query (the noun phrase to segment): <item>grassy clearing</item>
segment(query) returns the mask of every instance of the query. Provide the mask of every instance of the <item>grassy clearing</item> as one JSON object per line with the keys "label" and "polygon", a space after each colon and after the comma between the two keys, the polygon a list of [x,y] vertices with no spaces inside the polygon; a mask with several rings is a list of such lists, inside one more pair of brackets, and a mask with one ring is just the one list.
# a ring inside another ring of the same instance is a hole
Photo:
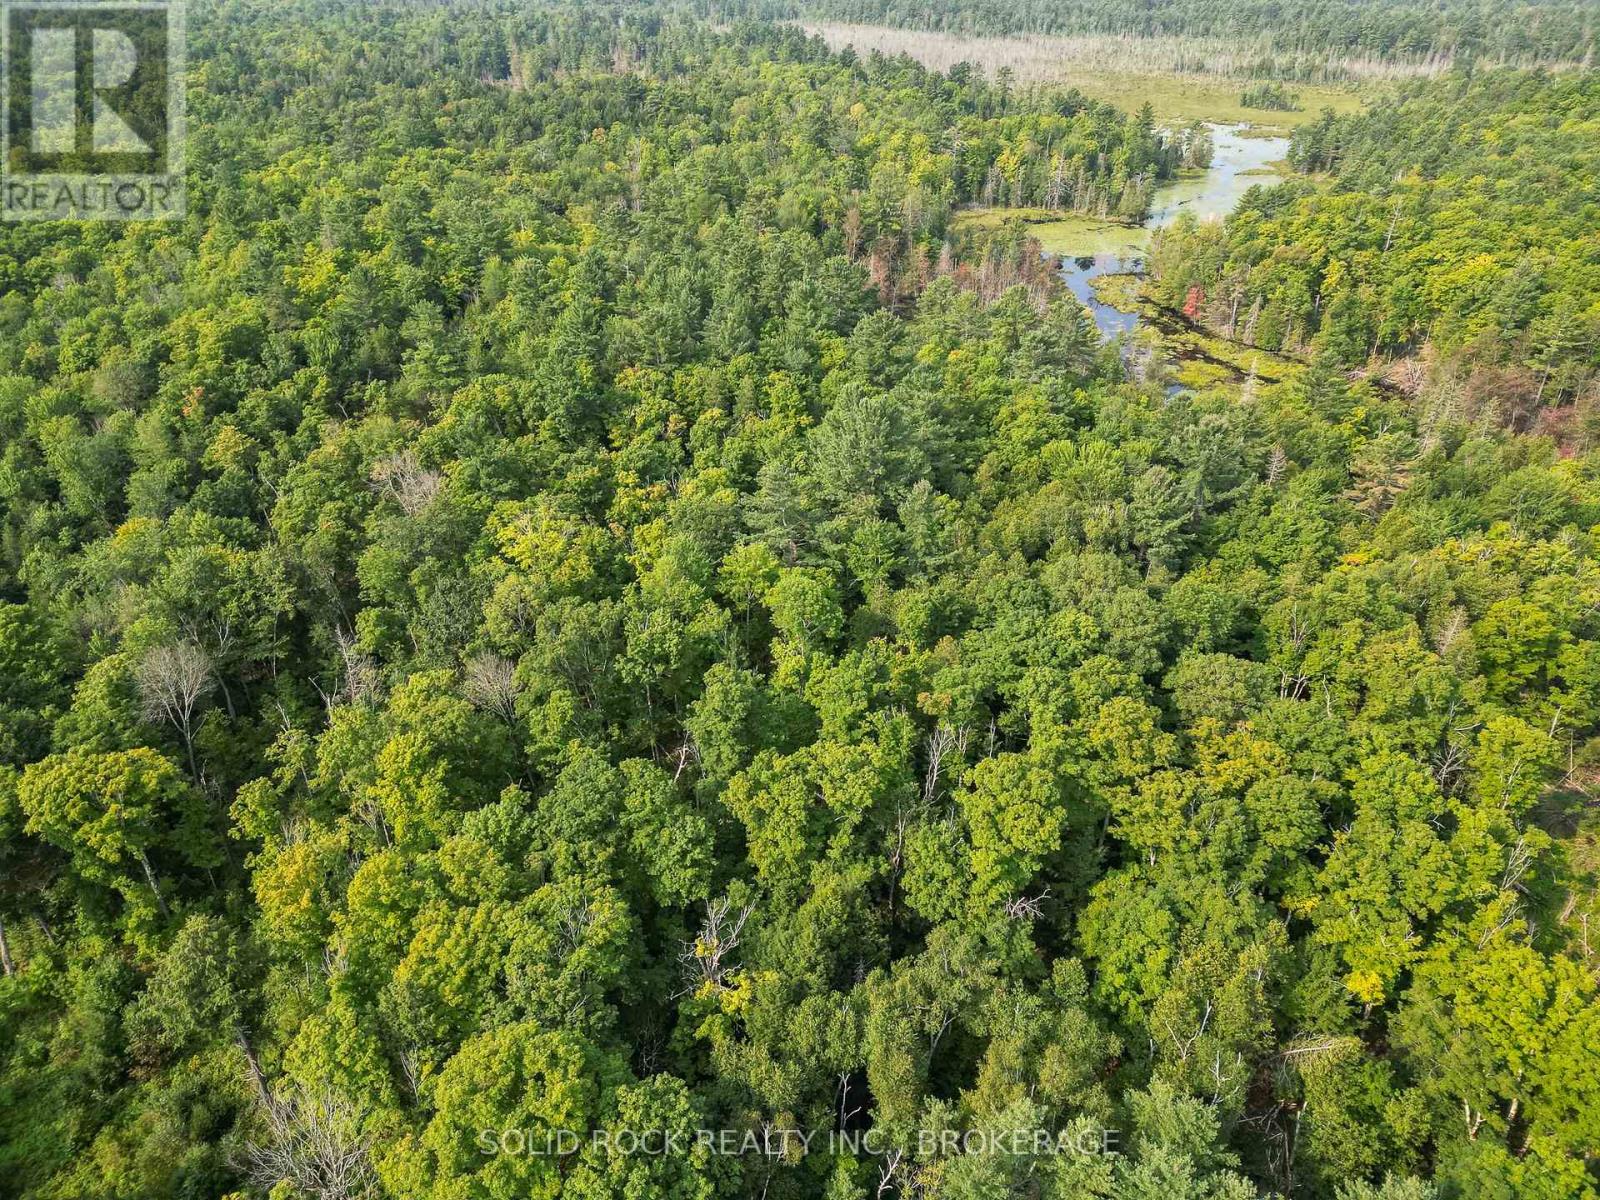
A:
{"label": "grassy clearing", "polygon": [[1274,136],[1317,117],[1325,107],[1342,114],[1359,110],[1364,102],[1360,93],[1352,89],[1297,84],[1303,108],[1295,112],[1271,112],[1245,107],[1239,103],[1241,87],[1238,79],[1173,73],[1125,75],[1078,70],[1066,66],[1058,82],[1077,88],[1089,96],[1131,111],[1148,101],[1159,120],[1172,121],[1203,120],[1226,124],[1250,124],[1244,136]]}
{"label": "grassy clearing", "polygon": [[1105,254],[1124,256],[1141,253],[1148,245],[1149,231],[1143,228],[1076,214],[1056,212],[1038,208],[996,208],[966,209],[956,215],[952,223],[954,230],[994,229],[1011,220],[1020,220],[1028,225],[1028,232],[1039,241],[1046,253],[1078,257]]}
{"label": "grassy clearing", "polygon": [[1238,384],[1237,376],[1230,368],[1199,359],[1185,359],[1180,357],[1175,362],[1171,376],[1174,382],[1193,392],[1209,391]]}
{"label": "grassy clearing", "polygon": [[1298,372],[1300,365],[1295,360],[1272,352],[1247,347],[1183,324],[1150,300],[1142,278],[1131,273],[1100,276],[1092,284],[1098,300],[1122,311],[1139,311],[1147,326],[1159,330],[1163,343],[1173,360],[1175,381],[1194,391],[1235,385],[1254,375],[1263,386],[1283,382]]}
{"label": "grassy clearing", "polygon": [[[1286,127],[1269,124],[1253,123],[1248,126],[1237,130],[1235,135],[1242,139],[1263,139],[1282,136]],[[1309,109],[1292,113],[1262,113],[1257,110],[1243,110],[1257,114],[1250,119],[1254,122],[1269,122],[1275,118],[1287,118],[1296,123],[1302,122],[1312,115],[1320,115],[1320,108],[1314,111]],[[1321,107],[1332,107],[1341,112],[1348,111],[1335,105],[1324,105]]]}
{"label": "grassy clearing", "polygon": [[[1246,70],[1258,55],[1249,45],[1217,39],[1095,37],[980,37],[862,25],[806,23],[802,26],[836,48],[852,45],[860,55],[876,50],[892,55],[904,52],[933,69],[946,70],[960,62],[972,63],[991,75],[1003,66],[1011,69],[1019,83],[1044,83],[1073,88],[1131,112],[1147,101],[1164,121],[1208,120],[1223,123],[1249,123],[1265,136],[1313,120],[1324,106],[1341,113],[1359,110],[1364,100],[1359,86],[1294,84],[1302,109],[1294,113],[1245,108],[1239,102]],[[1419,72],[1404,66],[1352,63],[1345,65],[1371,86],[1380,80]],[[1207,62],[1209,73],[1177,70],[1177,63]]]}
{"label": "grassy clearing", "polygon": [[[1191,387],[1210,386],[1231,381],[1237,382],[1254,375],[1263,386],[1284,382],[1299,372],[1300,364],[1275,353],[1248,347],[1186,327],[1170,328],[1164,331],[1165,340],[1180,364],[1178,375],[1180,381]],[[1205,379],[1205,383],[1190,383],[1185,377],[1187,371]]]}

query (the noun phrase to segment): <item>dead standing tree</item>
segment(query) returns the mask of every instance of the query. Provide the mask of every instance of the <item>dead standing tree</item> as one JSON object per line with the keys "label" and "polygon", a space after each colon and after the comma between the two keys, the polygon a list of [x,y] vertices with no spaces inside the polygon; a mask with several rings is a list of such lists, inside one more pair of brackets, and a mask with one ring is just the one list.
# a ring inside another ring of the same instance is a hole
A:
{"label": "dead standing tree", "polygon": [[511,726],[516,722],[516,704],[520,689],[516,679],[516,664],[505,658],[492,654],[482,654],[470,660],[463,670],[463,690],[468,701],[481,710],[492,713]]}
{"label": "dead standing tree", "polygon": [[691,942],[685,943],[679,958],[684,971],[685,983],[678,996],[691,994],[708,985],[715,989],[724,988],[726,975],[732,966],[731,954],[740,944],[743,929],[753,910],[753,905],[745,904],[735,914],[732,899],[724,898],[706,903],[706,918],[697,937]]}
{"label": "dead standing tree", "polygon": [[192,777],[197,786],[201,783],[193,747],[194,722],[200,704],[215,686],[210,658],[197,646],[187,642],[153,648],[145,657],[137,670],[137,683],[146,719],[156,723],[165,722],[172,724],[182,736]]}
{"label": "dead standing tree", "polygon": [[376,1194],[377,1179],[371,1163],[372,1133],[361,1131],[365,1116],[352,1102],[330,1092],[309,1093],[299,1092],[284,1098],[271,1098],[263,1105],[269,1129],[268,1141],[248,1147],[244,1165],[248,1177],[264,1193],[272,1191],[285,1180],[300,1194],[323,1200],[356,1200]]}
{"label": "dead standing tree", "polygon": [[423,467],[414,451],[404,450],[381,461],[373,467],[371,476],[375,490],[390,497],[408,517],[415,517],[427,509],[439,495],[444,485],[444,478],[441,472]]}

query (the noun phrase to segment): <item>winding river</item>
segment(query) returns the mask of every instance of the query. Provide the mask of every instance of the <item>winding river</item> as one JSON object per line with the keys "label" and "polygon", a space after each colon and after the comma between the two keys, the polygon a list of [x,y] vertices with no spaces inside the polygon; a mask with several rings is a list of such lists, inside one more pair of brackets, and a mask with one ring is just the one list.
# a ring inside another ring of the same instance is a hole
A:
{"label": "winding river", "polygon": [[[1269,165],[1286,157],[1290,141],[1283,137],[1247,136],[1248,125],[1209,125],[1215,143],[1212,164],[1203,175],[1177,180],[1158,189],[1143,228],[1154,229],[1173,223],[1181,213],[1190,212],[1202,220],[1228,215],[1251,186],[1272,181]],[[1134,331],[1142,322],[1139,313],[1116,308],[1097,297],[1092,281],[1104,275],[1142,272],[1142,256],[1100,253],[1073,256],[1069,246],[1061,256],[1061,272],[1070,291],[1089,308],[1103,337],[1107,339]]]}

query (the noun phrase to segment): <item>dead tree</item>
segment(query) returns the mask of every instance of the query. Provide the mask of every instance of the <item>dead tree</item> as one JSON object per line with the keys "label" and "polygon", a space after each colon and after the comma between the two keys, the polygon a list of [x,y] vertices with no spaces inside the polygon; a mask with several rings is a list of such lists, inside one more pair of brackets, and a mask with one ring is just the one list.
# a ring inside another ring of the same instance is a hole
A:
{"label": "dead tree", "polygon": [[415,517],[431,505],[443,488],[444,478],[440,472],[423,467],[414,451],[404,450],[376,464],[372,471],[372,480],[377,490],[390,496],[408,517]]}
{"label": "dead tree", "polygon": [[747,904],[734,913],[732,900],[725,897],[719,900],[706,902],[706,918],[696,938],[685,944],[679,959],[684,971],[685,985],[678,995],[690,994],[708,985],[717,989],[724,987],[726,975],[732,966],[731,956],[740,944],[743,929],[753,910],[753,905]]}
{"label": "dead tree", "polygon": [[371,1161],[372,1134],[362,1131],[364,1113],[348,1100],[327,1090],[311,1095],[302,1091],[264,1105],[270,1137],[263,1143],[249,1146],[243,1166],[250,1181],[263,1193],[272,1192],[281,1182],[288,1181],[298,1193],[324,1200],[356,1200],[376,1194],[377,1182]]}
{"label": "dead tree", "polygon": [[148,653],[138,668],[137,682],[146,719],[158,723],[164,721],[172,724],[180,733],[184,742],[192,776],[198,786],[200,779],[193,748],[194,719],[201,703],[215,685],[210,658],[197,646],[187,641],[155,648]]}
{"label": "dead tree", "polygon": [[494,714],[509,724],[515,724],[516,702],[519,690],[515,676],[516,664],[505,658],[492,654],[484,654],[471,659],[464,669],[463,688],[466,699],[477,708]]}

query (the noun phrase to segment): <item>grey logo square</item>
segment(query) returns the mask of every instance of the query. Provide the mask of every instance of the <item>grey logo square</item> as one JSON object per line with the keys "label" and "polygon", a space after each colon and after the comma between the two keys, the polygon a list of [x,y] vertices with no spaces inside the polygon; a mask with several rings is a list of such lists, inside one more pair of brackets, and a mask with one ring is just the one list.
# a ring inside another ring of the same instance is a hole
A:
{"label": "grey logo square", "polygon": [[0,213],[6,220],[148,220],[180,217],[184,211],[184,20],[180,2],[0,2]]}

